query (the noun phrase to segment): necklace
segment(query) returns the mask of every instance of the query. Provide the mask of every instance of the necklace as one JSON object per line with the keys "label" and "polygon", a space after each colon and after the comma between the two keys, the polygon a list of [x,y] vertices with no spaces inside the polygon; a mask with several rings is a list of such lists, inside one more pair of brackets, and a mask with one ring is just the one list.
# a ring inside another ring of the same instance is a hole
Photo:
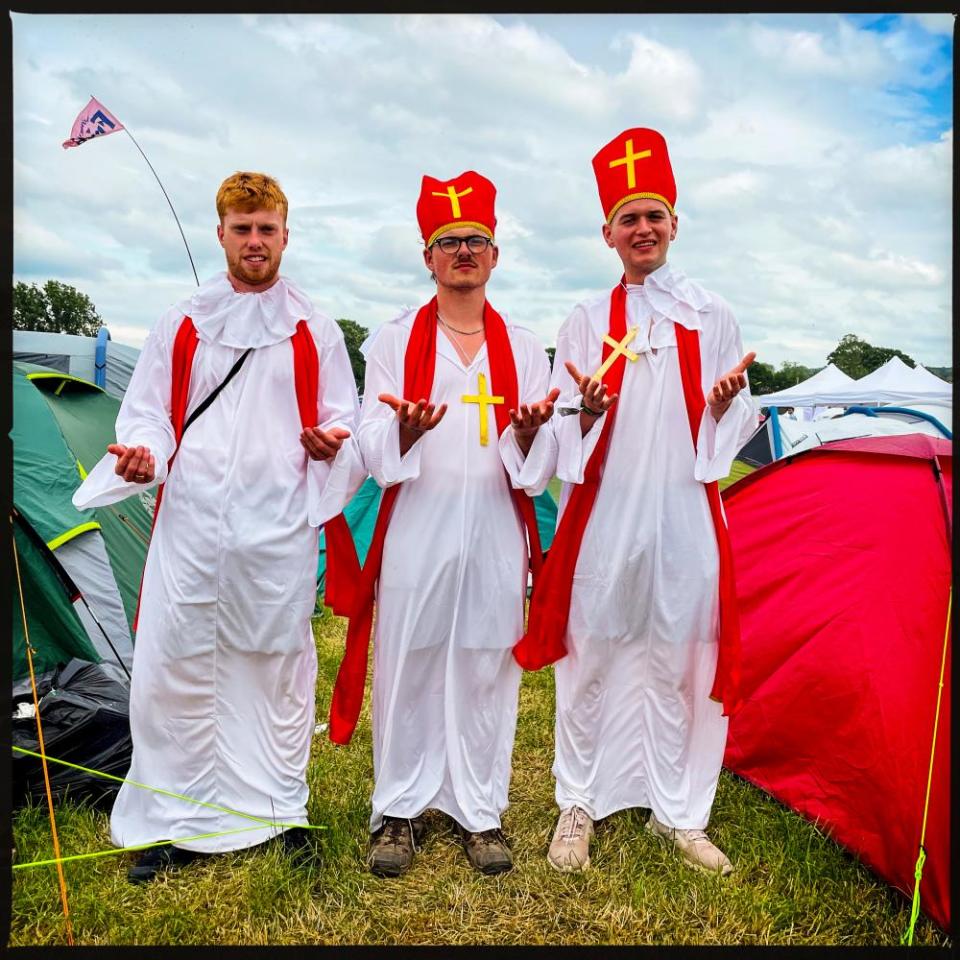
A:
{"label": "necklace", "polygon": [[464,331],[450,325],[438,312],[437,316],[439,321],[448,329],[462,335],[475,335],[483,332],[485,328],[482,326],[476,330],[472,331]]}

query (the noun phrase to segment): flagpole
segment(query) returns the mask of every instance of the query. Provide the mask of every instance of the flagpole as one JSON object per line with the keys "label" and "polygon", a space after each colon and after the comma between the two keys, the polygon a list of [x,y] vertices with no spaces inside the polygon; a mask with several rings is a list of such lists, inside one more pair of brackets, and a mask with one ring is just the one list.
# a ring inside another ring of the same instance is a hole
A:
{"label": "flagpole", "polygon": [[128,135],[143,157],[148,166],[153,173],[167,201],[181,234],[195,278],[196,283],[199,287],[199,281],[194,263],[182,227],[169,197],[158,175],[144,152],[127,127],[123,126],[122,128]]}

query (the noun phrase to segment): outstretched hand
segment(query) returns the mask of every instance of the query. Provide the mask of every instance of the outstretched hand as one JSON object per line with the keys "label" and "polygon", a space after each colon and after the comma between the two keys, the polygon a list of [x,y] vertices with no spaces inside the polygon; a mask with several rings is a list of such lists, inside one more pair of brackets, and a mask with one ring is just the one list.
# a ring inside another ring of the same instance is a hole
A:
{"label": "outstretched hand", "polygon": [[115,443],[107,445],[107,452],[116,455],[118,459],[115,465],[115,473],[128,482],[149,483],[155,479],[155,457],[150,452],[149,448],[144,446],[128,446],[121,444]]}
{"label": "outstretched hand", "polygon": [[513,430],[518,444],[525,455],[529,452],[538,429],[552,417],[554,410],[554,405],[560,393],[559,388],[553,388],[543,400],[529,404],[521,404],[518,410],[510,409],[509,414]]}
{"label": "outstretched hand", "polygon": [[417,439],[426,431],[431,430],[439,424],[447,410],[447,403],[442,404],[438,407],[422,398],[415,403],[386,393],[380,393],[377,398],[388,405],[396,412],[400,425],[400,447],[401,455],[406,453]]}
{"label": "outstretched hand", "polygon": [[300,442],[307,452],[311,459],[319,461],[332,459],[340,448],[344,440],[350,437],[350,431],[340,427],[332,427],[330,431],[324,431],[318,426],[304,429],[300,436]]}
{"label": "outstretched hand", "polygon": [[706,401],[710,408],[715,420],[719,420],[737,394],[747,386],[746,371],[756,358],[756,353],[751,351],[747,353],[735,367],[719,378],[707,396]]}
{"label": "outstretched hand", "polygon": [[586,434],[592,426],[598,416],[608,411],[618,399],[618,394],[608,394],[606,384],[588,375],[583,375],[571,361],[566,361],[565,366],[571,377],[577,382],[582,396],[580,420],[582,434]]}

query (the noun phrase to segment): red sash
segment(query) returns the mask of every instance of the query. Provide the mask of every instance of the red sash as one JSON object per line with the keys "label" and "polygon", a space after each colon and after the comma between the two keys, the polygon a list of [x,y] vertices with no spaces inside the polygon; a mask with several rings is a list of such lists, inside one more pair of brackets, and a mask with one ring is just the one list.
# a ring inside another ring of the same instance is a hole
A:
{"label": "red sash", "polygon": [[[334,743],[345,744],[350,741],[361,710],[365,684],[376,584],[380,573],[385,537],[394,504],[402,484],[396,484],[383,491],[371,544],[355,595],[356,605],[349,624],[344,655],[340,665],[331,701],[329,737]],[[413,324],[404,359],[403,398],[414,400],[430,397],[434,379],[437,327],[437,301],[435,297],[420,309]],[[505,403],[494,407],[498,436],[510,424],[509,410],[518,408],[519,396],[515,363],[505,324],[489,303],[484,304],[484,322],[493,393],[504,396]],[[531,568],[536,582],[541,567],[542,557],[533,501],[523,491],[510,489],[529,539]]]}
{"label": "red sash", "polygon": [[[327,541],[327,562],[325,601],[338,615],[345,615],[351,609],[353,586],[359,575],[359,565],[354,544],[344,514],[340,514],[323,524]],[[305,320],[300,320],[291,339],[295,390],[301,423],[304,429],[318,424],[319,359],[314,339]],[[191,317],[185,316],[176,334],[172,352],[171,420],[175,436],[176,447],[168,462],[168,477],[181,442],[188,401],[192,365],[198,342],[196,330]],[[157,491],[151,531],[151,539],[161,504],[165,484],[161,484]],[[140,599],[139,593],[133,627],[136,632],[139,617]],[[139,592],[142,594],[143,574]]]}
{"label": "red sash", "polygon": [[[565,639],[571,601],[573,578],[583,537],[602,478],[604,463],[619,403],[608,411],[596,447],[587,464],[583,483],[574,485],[548,555],[537,591],[531,599],[527,632],[514,648],[515,659],[526,669],[536,670],[555,662],[567,654]],[[725,716],[732,715],[740,707],[740,631],[731,546],[722,511],[718,483],[714,481],[705,485],[719,551],[720,630],[717,668],[710,697],[723,703]],[[695,451],[701,418],[706,404],[702,389],[699,332],[675,323],[679,363],[685,404]],[[621,282],[611,294],[609,335],[619,343],[626,334],[626,292]],[[618,359],[603,377],[609,393],[620,393],[626,362]],[[606,360],[613,349],[604,342],[601,359]]]}

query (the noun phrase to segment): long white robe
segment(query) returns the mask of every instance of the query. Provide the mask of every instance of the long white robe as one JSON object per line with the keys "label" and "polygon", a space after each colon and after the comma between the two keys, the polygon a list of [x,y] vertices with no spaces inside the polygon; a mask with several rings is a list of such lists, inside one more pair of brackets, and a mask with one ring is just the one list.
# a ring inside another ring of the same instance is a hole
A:
{"label": "long white robe", "polygon": [[[577,803],[596,820],[627,807],[650,807],[661,822],[681,829],[706,827],[720,771],[727,727],[720,704],[709,699],[717,659],[718,549],[703,482],[722,478],[757,422],[748,391],[741,392],[717,423],[705,408],[695,456],[682,390],[673,320],[700,332],[703,395],[742,358],[741,332],[728,305],[666,264],[639,285],[628,285],[627,326],[640,328],[629,349],[640,355],[635,362],[627,362],[601,484],[585,531],[574,578],[566,644],[569,654],[556,663],[556,799],[561,810]],[[592,373],[600,366],[602,338],[609,328],[610,293],[577,306],[559,332],[551,385],[562,389],[557,407],[579,407],[579,391],[563,365],[570,359],[580,371]],[[578,415],[555,416],[551,422],[559,451],[555,472],[564,483],[560,505],[561,517],[574,483],[580,483],[603,426],[602,416],[582,438]],[[532,484],[555,467],[549,439],[538,435],[520,478]]]}
{"label": "long white robe", "polygon": [[[259,826],[249,819],[127,784],[122,785],[110,818],[113,843],[122,846],[256,827],[252,830],[176,844],[190,850],[217,852],[253,846],[280,831],[272,822],[307,823],[305,769],[314,727],[315,647],[309,622],[315,604],[318,526],[340,511],[365,475],[353,437],[342,446],[333,463],[310,460],[301,445],[290,336],[300,318],[307,320],[318,350],[320,427],[354,430],[359,402],[340,327],[313,308],[307,296],[284,277],[262,294],[237,294],[222,273],[163,315],[146,339],[115,424],[118,443],[149,446],[156,458],[157,481],[150,485],[128,483],[114,473],[115,455],[105,455],[73,496],[78,508],[113,503],[167,480],[146,563],[133,661],[130,714],[134,750],[128,779],[271,822]],[[167,465],[175,444],[170,419],[172,343],[185,313],[193,317],[199,340],[191,375],[187,415],[211,393],[248,345],[255,348],[232,380],[185,433],[168,478]]]}
{"label": "long white robe", "polygon": [[[478,394],[478,373],[485,374],[488,393],[494,393],[485,344],[466,368],[445,335],[439,330],[432,402],[449,404],[444,419],[400,458],[398,421],[392,409],[377,399],[382,392],[403,396],[404,355],[416,311],[409,311],[379,329],[363,346],[367,364],[358,438],[366,467],[384,489],[403,480],[388,527],[377,594],[372,703],[375,782],[370,829],[377,830],[384,814],[413,818],[429,808],[443,810],[471,832],[497,827],[507,800],[521,671],[510,650],[522,634],[527,573],[526,534],[511,497],[505,466],[515,487],[523,459],[509,427],[498,442],[493,409],[488,409],[488,446],[480,446],[478,405],[461,402],[461,396]],[[544,349],[529,331],[507,325],[517,371],[520,402],[533,402],[546,396],[549,366]],[[549,477],[527,491],[541,493]]]}

